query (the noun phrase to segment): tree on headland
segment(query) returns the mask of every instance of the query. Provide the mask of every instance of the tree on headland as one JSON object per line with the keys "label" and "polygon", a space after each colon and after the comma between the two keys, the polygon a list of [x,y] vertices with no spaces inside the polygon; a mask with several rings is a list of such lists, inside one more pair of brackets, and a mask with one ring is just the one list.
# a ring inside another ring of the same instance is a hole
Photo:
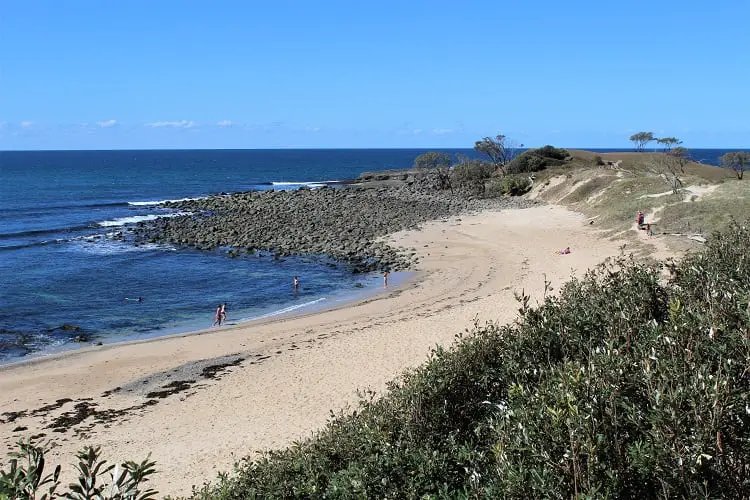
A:
{"label": "tree on headland", "polygon": [[676,146],[682,145],[682,141],[674,137],[666,137],[664,138],[657,138],[656,141],[659,144],[663,146],[665,151],[669,151]]}
{"label": "tree on headland", "polygon": [[442,152],[427,152],[417,157],[414,162],[414,168],[429,170],[443,168],[449,168],[452,162],[451,157],[449,154]]}
{"label": "tree on headland", "polygon": [[450,171],[452,163],[451,157],[449,154],[441,152],[427,152],[417,157],[414,162],[414,167],[424,175],[431,171],[436,176],[437,182],[438,189],[452,189]]}
{"label": "tree on headland", "polygon": [[690,161],[690,153],[688,149],[683,147],[677,147],[664,153],[658,160],[658,169],[657,174],[661,176],[670,186],[674,195],[679,194],[683,184],[680,176],[685,173],[685,167]]}
{"label": "tree on headland", "polygon": [[680,173],[685,174],[685,167],[690,161],[690,150],[686,148],[680,146],[670,150],[666,153],[669,158],[671,158],[673,162],[679,170]]}
{"label": "tree on headland", "polygon": [[629,139],[634,145],[636,152],[643,152],[647,144],[655,140],[654,134],[651,132],[640,132],[631,136]]}
{"label": "tree on headland", "polygon": [[719,158],[720,164],[724,167],[734,170],[738,180],[742,180],[744,175],[744,171],[750,168],[750,153],[743,151],[732,152],[726,153]]}
{"label": "tree on headland", "polygon": [[472,195],[483,195],[485,191],[485,181],[489,179],[495,169],[493,163],[478,159],[471,159],[464,155],[458,153],[457,158],[457,162],[453,167],[451,174],[452,184],[466,192]]}
{"label": "tree on headland", "polygon": [[485,137],[481,140],[475,142],[474,149],[479,152],[487,156],[493,164],[496,170],[500,170],[504,174],[506,174],[506,166],[516,155],[519,149],[523,148],[523,144],[516,143],[507,138],[505,135],[498,135],[494,137]]}

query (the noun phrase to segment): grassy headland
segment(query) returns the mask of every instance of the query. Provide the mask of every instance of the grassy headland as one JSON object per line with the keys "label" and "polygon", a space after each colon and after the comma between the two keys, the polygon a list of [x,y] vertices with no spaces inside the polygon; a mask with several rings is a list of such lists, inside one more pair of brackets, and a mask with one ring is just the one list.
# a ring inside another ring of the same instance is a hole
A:
{"label": "grassy headland", "polygon": [[647,265],[622,257],[567,283],[558,296],[550,296],[538,307],[530,307],[527,297],[519,296],[519,315],[516,323],[477,325],[448,349],[437,348],[426,363],[393,382],[386,397],[365,396],[356,412],[338,415],[313,438],[238,466],[236,475],[195,492],[194,498],[560,498],[743,497],[750,486],[750,301],[750,264],[745,250],[750,242],[750,227],[733,226],[708,242],[705,252],[693,254],[671,268],[672,278],[663,280],[662,265]]}
{"label": "grassy headland", "polygon": [[[238,466],[236,474],[194,493],[195,498],[331,497],[336,498],[525,498],[614,497],[618,498],[722,496],[741,497],[750,486],[749,378],[750,266],[745,250],[750,242],[750,228],[732,223],[748,212],[747,188],[724,169],[692,163],[682,164],[677,185],[664,171],[662,154],[571,152],[567,159],[535,173],[527,197],[565,205],[587,214],[612,235],[633,230],[636,210],[646,211],[658,235],[672,235],[674,246],[691,241],[684,237],[722,230],[709,240],[703,251],[688,255],[681,263],[667,265],[672,277],[664,279],[664,263],[649,264],[624,257],[605,264],[566,284],[557,296],[549,295],[539,307],[531,307],[527,296],[519,296],[519,315],[516,323],[476,325],[449,349],[437,348],[427,362],[393,382],[384,397],[366,393],[356,411],[334,415],[327,427],[310,439]],[[502,179],[484,178],[483,192],[490,191]]]}
{"label": "grassy headland", "polygon": [[[314,224],[335,229],[327,220],[345,220],[353,201],[362,210],[353,218],[357,234],[342,254],[369,257],[370,240],[397,228],[408,227],[434,215],[456,214],[479,207],[470,201],[506,195],[564,205],[587,214],[590,223],[614,236],[634,232],[635,211],[644,209],[658,239],[676,246],[695,243],[688,236],[706,236],[715,229],[723,231],[678,264],[651,263],[623,256],[571,281],[536,308],[525,295],[518,296],[519,315],[513,324],[476,324],[447,349],[437,348],[427,362],[393,380],[386,395],[364,394],[358,408],[333,414],[329,424],[308,440],[239,464],[236,471],[194,492],[194,498],[371,498],[565,497],[742,496],[750,486],[749,378],[750,268],[744,252],[750,241],[750,229],[732,223],[732,216],[741,221],[748,207],[745,185],[724,169],[686,162],[673,172],[661,153],[595,153],[542,148],[504,166],[501,174],[489,163],[461,159],[457,165],[439,154],[429,157],[413,171],[393,173],[345,192],[322,191],[209,199],[205,219],[184,218],[157,228],[178,242],[209,247],[240,242],[244,248],[279,248],[275,241],[258,246],[253,235],[265,238],[264,224],[238,229],[232,241],[218,240],[214,228],[229,220],[241,223],[279,199],[297,223],[305,212]],[[387,203],[410,204],[423,199],[427,204],[397,220],[383,208]],[[330,197],[344,200],[327,203],[333,214],[303,209]],[[382,228],[367,223],[373,206],[381,213]],[[313,242],[326,252],[328,231]],[[310,251],[292,245],[301,238],[292,238],[284,252]]]}

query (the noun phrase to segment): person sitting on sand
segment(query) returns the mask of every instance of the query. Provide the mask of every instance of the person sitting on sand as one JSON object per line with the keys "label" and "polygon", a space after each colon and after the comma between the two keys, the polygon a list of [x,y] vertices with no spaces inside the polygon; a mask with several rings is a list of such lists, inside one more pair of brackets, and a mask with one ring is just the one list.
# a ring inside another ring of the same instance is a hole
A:
{"label": "person sitting on sand", "polygon": [[223,306],[219,305],[216,310],[215,316],[215,320],[212,326],[221,326],[222,320],[222,307]]}
{"label": "person sitting on sand", "polygon": [[566,255],[571,253],[570,247],[566,247],[565,249],[557,251],[556,253],[562,255]]}

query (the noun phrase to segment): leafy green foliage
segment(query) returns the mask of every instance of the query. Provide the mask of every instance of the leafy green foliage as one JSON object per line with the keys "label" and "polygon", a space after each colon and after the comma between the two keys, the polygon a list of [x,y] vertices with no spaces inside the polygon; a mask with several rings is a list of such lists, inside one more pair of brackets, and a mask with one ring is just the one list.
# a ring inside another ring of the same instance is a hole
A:
{"label": "leafy green foliage", "polygon": [[642,152],[645,148],[647,144],[656,140],[655,135],[651,132],[639,132],[632,135],[629,139],[634,145],[636,152]]}
{"label": "leafy green foliage", "polygon": [[452,161],[449,154],[441,152],[429,152],[419,155],[414,162],[414,167],[418,169],[450,168]]}
{"label": "leafy green foliage", "polygon": [[490,178],[495,169],[493,164],[485,161],[477,160],[470,160],[466,158],[461,158],[459,162],[453,168],[451,174],[452,181],[454,185],[474,195],[483,195],[485,190],[485,181]]}
{"label": "leafy green foliage", "polygon": [[523,148],[523,144],[516,143],[508,138],[504,135],[498,135],[494,137],[487,137],[475,142],[474,149],[487,157],[497,170],[504,174],[507,173],[506,166],[518,153],[519,149]]}
{"label": "leafy green foliage", "polygon": [[726,168],[734,170],[738,180],[742,180],[744,175],[744,171],[750,168],[750,154],[744,151],[739,151],[733,152],[726,153],[719,158],[721,165]]}
{"label": "leafy green foliage", "polygon": [[[0,499],[16,499],[23,500],[63,498],[74,500],[152,500],[157,492],[152,489],[141,490],[141,486],[148,481],[148,477],[155,473],[155,462],[146,459],[140,463],[128,461],[120,465],[106,465],[106,461],[101,459],[100,448],[88,447],[77,454],[78,462],[75,467],[79,474],[78,482],[69,485],[69,492],[57,493],[61,468],[58,465],[52,474],[44,476],[45,461],[43,448],[28,442],[18,442],[19,451],[10,454],[9,471],[0,470]],[[108,474],[110,479],[107,483],[101,479]],[[44,487],[48,488],[46,493],[39,495]]]}
{"label": "leafy green foliage", "polygon": [[689,150],[683,147],[677,147],[667,151],[661,155],[657,164],[657,169],[656,173],[662,177],[670,186],[674,194],[678,195],[683,185],[681,177],[685,172],[685,167],[690,161],[690,154]]}
{"label": "leafy green foliage", "polygon": [[674,137],[667,137],[663,138],[656,138],[656,142],[660,145],[667,151],[671,150],[673,148],[682,144],[682,141]]}
{"label": "leafy green foliage", "polygon": [[414,160],[414,166],[420,173],[419,175],[422,181],[427,180],[429,185],[438,190],[453,189],[451,181],[451,167],[452,161],[449,154],[440,152],[428,152],[420,155]]}
{"label": "leafy green foliage", "polygon": [[528,176],[518,175],[510,175],[498,180],[490,183],[487,187],[488,196],[519,196],[528,192],[531,188],[532,184]]}
{"label": "leafy green foliage", "polygon": [[338,415],[315,437],[238,466],[236,474],[194,491],[195,498],[563,498],[744,497],[750,489],[750,305],[750,261],[745,250],[750,244],[750,228],[738,225],[709,241],[705,252],[687,257],[681,264],[647,265],[622,256],[566,283],[558,296],[545,296],[542,304],[533,308],[527,295],[519,294],[519,317],[512,325],[477,324],[450,349],[437,348],[425,364],[392,383],[385,398],[366,394],[355,413]]}
{"label": "leafy green foliage", "polygon": [[38,498],[44,500],[54,497],[55,491],[59,484],[58,479],[61,470],[60,465],[56,467],[53,473],[44,477],[45,460],[43,450],[34,446],[29,442],[20,441],[18,445],[18,451],[10,453],[9,471],[0,470],[0,498],[19,499],[32,499],[37,498],[38,493],[42,491],[44,487],[48,488],[46,493],[41,494]]}
{"label": "leafy green foliage", "polygon": [[563,165],[569,156],[567,150],[555,148],[552,146],[548,145],[541,148],[528,150],[522,153],[512,160],[508,166],[507,171],[512,174],[538,172],[548,167]]}

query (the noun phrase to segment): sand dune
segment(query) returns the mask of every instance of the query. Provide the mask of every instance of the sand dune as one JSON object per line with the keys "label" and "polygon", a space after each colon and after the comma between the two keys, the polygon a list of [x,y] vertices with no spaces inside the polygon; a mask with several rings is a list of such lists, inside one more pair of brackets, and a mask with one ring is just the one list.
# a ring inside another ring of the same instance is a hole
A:
{"label": "sand dune", "polygon": [[[421,230],[397,233],[388,238],[398,246],[413,247],[420,256],[420,269],[414,280],[363,302],[312,315],[231,327],[137,343],[108,345],[0,369],[1,412],[6,412],[0,431],[4,447],[21,438],[45,433],[44,439],[52,439],[51,462],[72,464],[75,451],[87,444],[103,446],[107,457],[114,460],[141,459],[150,451],[161,472],[153,480],[161,494],[188,494],[192,486],[214,478],[219,471],[229,471],[235,461],[258,450],[281,447],[307,436],[325,424],[331,409],[337,410],[357,401],[356,390],[370,388],[382,392],[386,383],[407,368],[421,363],[435,344],[450,345],[457,333],[471,327],[474,319],[512,321],[518,308],[513,293],[522,289],[538,298],[543,290],[545,276],[557,288],[575,271],[579,274],[610,256],[617,255],[623,242],[602,239],[595,227],[587,224],[583,216],[556,206],[542,206],[529,209],[479,213],[426,224]],[[554,251],[570,246],[570,255],[557,255]]]}

